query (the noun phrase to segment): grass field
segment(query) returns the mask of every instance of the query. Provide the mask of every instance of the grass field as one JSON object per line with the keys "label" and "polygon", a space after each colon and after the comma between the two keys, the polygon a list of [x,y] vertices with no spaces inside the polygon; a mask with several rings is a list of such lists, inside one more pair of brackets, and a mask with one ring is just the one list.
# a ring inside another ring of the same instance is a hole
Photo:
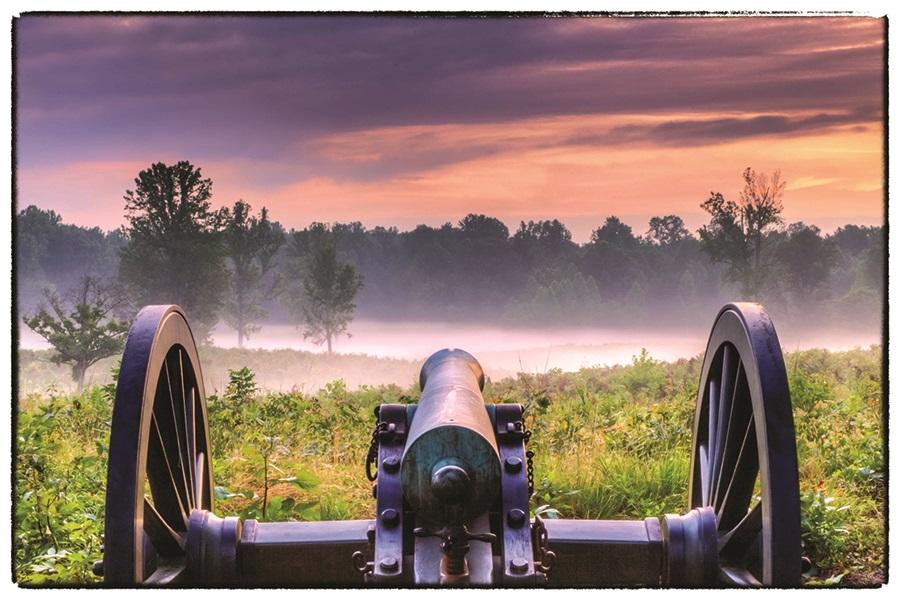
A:
{"label": "grass field", "polygon": [[[640,518],[685,510],[693,414],[700,358],[663,364],[642,353],[627,366],[527,375],[487,383],[484,396],[487,402],[521,402],[526,407],[536,471],[533,507],[549,507],[560,516],[587,518]],[[246,359],[231,366],[251,366],[208,398],[216,484],[216,513],[275,521],[359,518],[372,517],[374,506],[363,466],[374,422],[373,408],[382,402],[415,402],[419,392],[412,386],[363,386],[351,391],[343,381],[332,381],[314,392],[296,390],[279,392],[253,390],[252,369],[267,359],[248,350]],[[798,437],[804,553],[816,565],[806,581],[812,585],[872,585],[883,581],[885,498],[882,417],[882,348],[832,353],[818,349],[786,355]],[[20,394],[17,433],[15,529],[15,573],[19,583],[92,583],[91,563],[101,557],[106,466],[113,386],[94,385],[80,395],[59,392],[57,387]],[[386,368],[409,368],[404,361],[385,361]]]}
{"label": "grass field", "polygon": [[[417,380],[421,361],[375,357],[362,354],[338,354],[328,357],[323,354],[291,349],[262,350],[200,346],[198,350],[207,394],[218,394],[224,391],[229,381],[229,369],[244,367],[251,369],[260,385],[271,391],[294,391],[314,393],[330,382],[341,379],[349,389],[355,389],[362,385],[411,385]],[[52,351],[20,349],[18,355],[18,380],[20,397],[31,393],[46,393],[49,388],[59,393],[71,393],[76,389],[71,377],[70,368],[64,365],[54,365],[50,360]],[[87,370],[86,385],[102,386],[113,382],[112,371],[119,362],[120,356],[103,359]]]}

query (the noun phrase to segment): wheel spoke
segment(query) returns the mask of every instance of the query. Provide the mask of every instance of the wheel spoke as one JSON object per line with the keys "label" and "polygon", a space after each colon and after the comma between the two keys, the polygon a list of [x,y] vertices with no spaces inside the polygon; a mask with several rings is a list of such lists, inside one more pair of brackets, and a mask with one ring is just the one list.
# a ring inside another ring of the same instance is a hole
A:
{"label": "wheel spoke", "polygon": [[752,414],[744,433],[740,449],[734,463],[734,468],[731,474],[728,485],[722,498],[717,513],[718,526],[720,530],[730,528],[743,518],[749,505],[758,470],[758,459],[754,420]]}
{"label": "wheel spoke", "polygon": [[172,384],[168,364],[168,355],[164,362],[170,402],[177,446],[179,463],[181,468],[181,474],[187,493],[189,508],[195,508],[190,504],[193,495],[190,489],[190,485],[186,476],[188,469],[185,465],[184,455],[183,453],[177,415],[178,413],[175,409],[175,405],[174,394],[172,390]]}
{"label": "wheel spoke", "polygon": [[173,563],[171,564],[164,564],[157,567],[157,568],[144,583],[147,585],[160,586],[171,585],[180,583],[185,580],[186,572],[186,565],[179,563]]}
{"label": "wheel spoke", "polygon": [[195,506],[199,508],[203,506],[204,497],[203,496],[203,474],[205,471],[205,456],[202,452],[197,455],[195,472],[197,478],[195,482]]}
{"label": "wheel spoke", "polygon": [[[179,485],[172,470],[172,464],[168,456],[165,442],[154,411],[151,415],[151,422],[152,428],[156,435],[150,439],[148,454],[147,474],[154,500],[167,517],[171,520],[174,515],[178,514],[185,527],[187,527],[189,511],[186,500],[187,489]],[[160,475],[159,462],[164,462],[170,488],[161,485],[166,478]],[[172,492],[176,501],[178,505],[172,505]]]}
{"label": "wheel spoke", "polygon": [[758,502],[744,517],[736,526],[719,538],[719,553],[729,555],[744,555],[749,548],[761,532],[763,524],[762,517],[762,502]]}
{"label": "wheel spoke", "polygon": [[[730,345],[726,343],[723,347],[721,380],[719,385],[717,416],[715,432],[715,453],[711,456],[712,466],[711,473],[712,481],[716,482],[716,476],[719,471],[723,456],[726,448],[725,443],[727,435],[727,424],[730,414],[731,402],[733,394],[732,383],[732,354]],[[717,491],[715,487],[711,485],[711,497]]]}
{"label": "wheel spoke", "polygon": [[706,445],[700,445],[698,453],[701,487],[701,505],[705,506],[708,505],[710,479],[709,472],[708,453]]}
{"label": "wheel spoke", "polygon": [[728,417],[726,422],[723,442],[717,469],[714,473],[714,488],[712,506],[718,510],[720,501],[724,494],[722,487],[722,476],[734,464],[740,449],[733,444],[733,439],[743,424],[744,419],[751,417],[752,408],[741,384],[746,382],[742,364],[739,359],[738,361],[730,395]]}
{"label": "wheel spoke", "polygon": [[173,529],[157,511],[153,505],[145,496],[143,506],[143,522],[144,530],[150,539],[158,554],[167,556],[180,555],[184,553],[184,548],[185,542],[183,537]]}
{"label": "wheel spoke", "polygon": [[729,565],[720,565],[718,574],[720,582],[730,585],[744,587],[761,587],[762,583],[751,573],[745,568]]}
{"label": "wheel spoke", "polygon": [[[193,427],[189,426],[190,422],[189,416],[193,414],[192,405],[189,410],[189,403],[187,398],[184,378],[185,374],[183,356],[183,352],[180,347],[178,351],[179,363],[179,372],[180,376],[182,413],[183,417],[185,437],[185,462],[188,467],[187,477],[193,487],[195,483],[194,471],[195,465],[196,450],[193,438]],[[197,490],[192,488],[192,498],[197,498]],[[194,508],[200,508],[195,503]],[[193,403],[193,397],[190,402]]]}
{"label": "wheel spoke", "polygon": [[711,491],[712,464],[717,451],[716,446],[719,401],[718,396],[719,385],[716,380],[709,381],[707,406],[708,404],[707,457],[707,492],[704,498],[704,505],[709,505],[711,496]]}

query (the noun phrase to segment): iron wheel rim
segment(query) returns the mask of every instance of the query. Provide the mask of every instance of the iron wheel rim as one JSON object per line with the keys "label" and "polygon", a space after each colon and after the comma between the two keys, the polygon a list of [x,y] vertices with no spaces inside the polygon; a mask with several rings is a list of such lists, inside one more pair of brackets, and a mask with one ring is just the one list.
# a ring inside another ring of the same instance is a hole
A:
{"label": "iron wheel rim", "polygon": [[[689,504],[691,508],[711,506],[716,515],[718,542],[718,581],[726,585],[791,587],[800,584],[801,560],[799,489],[795,433],[786,372],[778,338],[770,318],[759,304],[737,303],[725,306],[716,318],[705,354],[696,409],[690,471]],[[759,496],[753,493],[759,479]]]}
{"label": "iron wheel rim", "polygon": [[107,479],[104,555],[104,580],[120,585],[185,583],[187,574],[187,556],[185,549],[190,512],[195,508],[211,510],[213,484],[205,394],[196,345],[182,308],[172,305],[146,306],[136,317],[126,342],[117,385],[112,421]]}

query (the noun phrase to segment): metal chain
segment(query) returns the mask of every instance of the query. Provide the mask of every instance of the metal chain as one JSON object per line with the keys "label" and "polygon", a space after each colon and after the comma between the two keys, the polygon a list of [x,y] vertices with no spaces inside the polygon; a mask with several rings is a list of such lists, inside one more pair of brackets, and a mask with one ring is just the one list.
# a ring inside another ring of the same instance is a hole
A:
{"label": "metal chain", "polygon": [[[527,450],[526,454],[527,474],[529,498],[533,496],[534,492],[534,467],[533,460],[535,453],[531,450]],[[532,434],[532,430],[525,430],[523,437],[523,441],[526,446],[529,442]]]}
{"label": "metal chain", "polygon": [[534,471],[533,458],[535,453],[529,449],[526,453],[528,488],[529,494],[529,498],[534,495]]}
{"label": "metal chain", "polygon": [[379,440],[378,438],[380,433],[386,429],[386,423],[382,421],[379,421],[373,430],[370,445],[367,456],[365,467],[366,475],[369,481],[374,481],[377,477],[377,468],[373,471],[372,467],[377,463]]}
{"label": "metal chain", "polygon": [[353,562],[354,568],[359,572],[365,575],[365,574],[372,573],[374,569],[374,563],[367,560],[364,554],[360,551],[355,551],[351,557]]}
{"label": "metal chain", "polygon": [[549,540],[546,528],[541,517],[536,515],[534,521],[532,531],[532,542],[537,555],[537,560],[535,566],[537,570],[545,574],[549,573],[552,569],[556,562],[556,554],[549,549]]}

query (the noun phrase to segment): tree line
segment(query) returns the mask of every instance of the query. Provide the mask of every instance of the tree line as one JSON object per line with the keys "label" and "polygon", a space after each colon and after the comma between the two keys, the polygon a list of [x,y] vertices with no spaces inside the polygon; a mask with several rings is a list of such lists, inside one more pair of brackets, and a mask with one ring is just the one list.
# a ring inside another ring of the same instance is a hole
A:
{"label": "tree line", "polygon": [[[222,209],[212,209],[212,181],[190,162],[171,164],[157,163],[140,172],[124,196],[125,226],[110,232],[64,224],[59,214],[28,205],[16,218],[16,259],[20,309],[31,327],[44,336],[47,323],[65,317],[65,300],[75,311],[80,297],[94,301],[116,297],[99,323],[115,323],[143,304],[176,302],[184,307],[202,339],[221,320],[234,329],[240,346],[266,321],[295,322],[307,337],[330,348],[355,314],[375,319],[492,321],[510,325],[577,325],[703,321],[725,301],[735,299],[764,301],[771,311],[802,320],[871,321],[880,314],[883,283],[884,229],[849,224],[828,235],[806,223],[785,223],[782,218],[785,183],[778,173],[742,172],[743,186],[734,199],[714,191],[702,205],[710,220],[693,235],[676,214],[651,217],[644,232],[636,232],[614,215],[600,222],[587,243],[575,243],[568,228],[557,219],[521,222],[514,232],[496,217],[470,213],[457,222],[400,231],[395,227],[365,227],[360,223],[313,223],[304,228],[287,230],[262,207],[256,212],[242,199]],[[43,332],[34,318],[44,314]]]}

